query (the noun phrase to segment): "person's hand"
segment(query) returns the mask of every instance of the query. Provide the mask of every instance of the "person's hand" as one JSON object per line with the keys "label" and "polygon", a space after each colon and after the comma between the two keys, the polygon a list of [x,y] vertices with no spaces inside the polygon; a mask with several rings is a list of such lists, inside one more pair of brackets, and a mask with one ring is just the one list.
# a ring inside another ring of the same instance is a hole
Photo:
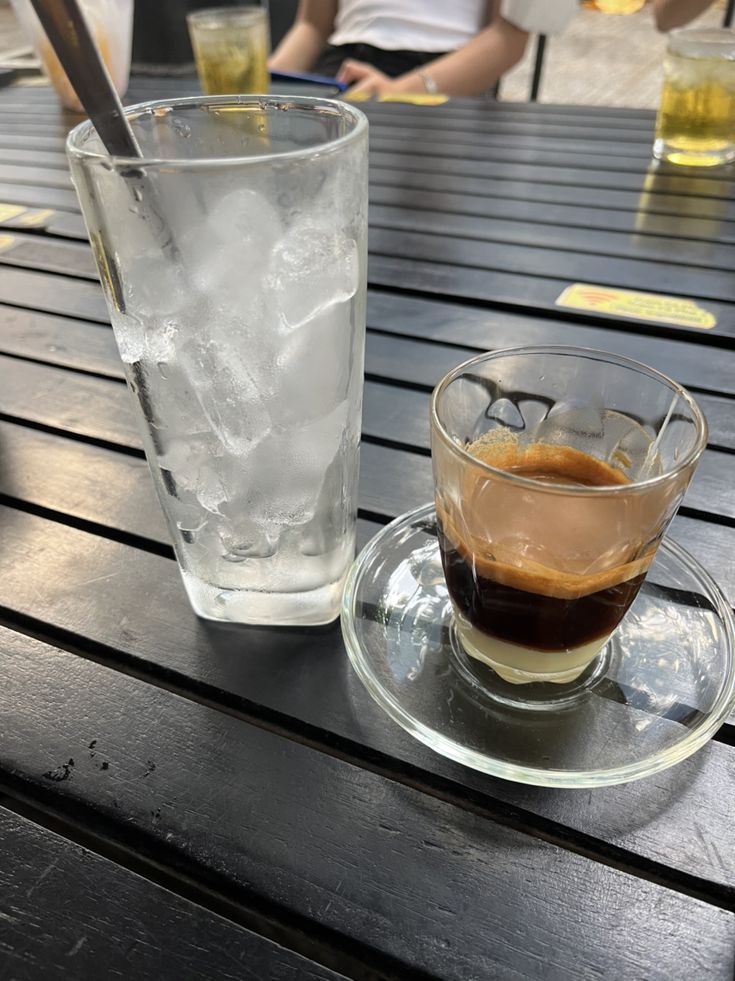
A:
{"label": "person's hand", "polygon": [[370,65],[359,61],[348,59],[342,65],[336,77],[338,81],[350,85],[347,94],[379,95],[393,91],[395,83],[393,79]]}

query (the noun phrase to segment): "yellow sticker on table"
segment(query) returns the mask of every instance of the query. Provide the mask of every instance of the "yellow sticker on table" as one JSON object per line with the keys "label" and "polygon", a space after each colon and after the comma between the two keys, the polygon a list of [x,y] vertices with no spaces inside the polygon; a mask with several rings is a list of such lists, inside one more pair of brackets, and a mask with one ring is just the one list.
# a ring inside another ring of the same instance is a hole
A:
{"label": "yellow sticker on table", "polygon": [[53,209],[37,209],[3,203],[0,203],[0,224],[7,222],[14,227],[19,226],[33,228],[45,225],[54,214]]}
{"label": "yellow sticker on table", "polygon": [[0,252],[12,246],[15,241],[15,237],[11,235],[7,234],[0,234]]}
{"label": "yellow sticker on table", "polygon": [[397,103],[434,106],[443,104],[449,101],[449,96],[440,94],[418,93],[393,94],[389,93],[378,95],[366,92],[348,93],[341,97],[346,101],[353,102],[365,102],[373,100],[382,103]]}
{"label": "yellow sticker on table", "polygon": [[0,223],[17,217],[28,210],[27,207],[8,204],[0,203]]}
{"label": "yellow sticker on table", "polygon": [[50,84],[49,80],[43,75],[39,75],[35,76],[21,76],[15,80],[14,85],[26,87],[38,87],[49,86]]}
{"label": "yellow sticker on table", "polygon": [[408,93],[404,94],[395,94],[387,93],[378,96],[378,102],[385,103],[406,103],[414,105],[425,105],[434,106],[446,103],[449,99],[448,95],[423,93],[412,94]]}
{"label": "yellow sticker on table", "polygon": [[625,290],[590,284],[577,283],[567,287],[555,301],[558,306],[612,315],[702,329],[713,329],[717,322],[715,316],[692,300],[673,296]]}
{"label": "yellow sticker on table", "polygon": [[30,211],[17,219],[17,224],[27,227],[36,227],[45,224],[48,219],[55,213],[50,209],[40,209],[38,210]]}

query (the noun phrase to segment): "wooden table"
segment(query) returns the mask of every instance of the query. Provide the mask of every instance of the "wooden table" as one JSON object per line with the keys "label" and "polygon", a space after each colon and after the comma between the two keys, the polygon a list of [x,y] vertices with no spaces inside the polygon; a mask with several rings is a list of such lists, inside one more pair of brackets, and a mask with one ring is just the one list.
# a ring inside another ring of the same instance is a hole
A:
{"label": "wooden table", "polygon": [[[9,216],[0,228],[0,647],[0,976],[16,979],[337,979],[732,979],[735,962],[734,727],[725,725],[713,742],[686,763],[642,782],[591,792],[539,790],[489,778],[434,755],[394,725],[365,694],[347,662],[338,627],[307,631],[220,627],[198,621],[187,604],[149,479],[106,312],[61,148],[70,124],[46,88],[12,88],[0,93],[0,202],[52,211]],[[710,420],[710,444],[672,534],[713,572],[732,602],[735,597],[735,348],[733,172],[648,172],[653,117],[646,112],[463,101],[435,108],[371,106],[371,251],[360,534],[363,543],[386,521],[432,496],[426,406],[430,390],[447,369],[481,350],[538,342],[561,342],[609,349],[651,363],[695,390]],[[564,288],[576,282],[691,297],[718,322],[711,330],[555,306]],[[130,100],[191,91],[187,82],[137,83]]]}

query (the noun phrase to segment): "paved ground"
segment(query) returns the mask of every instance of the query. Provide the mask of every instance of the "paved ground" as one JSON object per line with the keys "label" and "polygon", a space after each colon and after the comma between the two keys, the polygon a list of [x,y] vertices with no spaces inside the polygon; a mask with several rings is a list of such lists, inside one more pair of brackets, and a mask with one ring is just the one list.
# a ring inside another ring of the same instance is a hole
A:
{"label": "paved ground", "polygon": [[[661,67],[666,39],[655,31],[649,11],[645,8],[637,14],[628,16],[609,16],[589,10],[581,10],[565,33],[549,40],[540,101],[579,104],[592,104],[654,108],[657,104],[660,87]],[[505,77],[501,90],[501,99],[524,101],[528,96],[533,60],[533,42],[523,62]],[[0,0],[0,50],[16,47],[21,39],[11,10]],[[722,3],[718,2],[695,23],[703,25],[720,25],[722,18]]]}
{"label": "paved ground", "polygon": [[[595,11],[581,10],[563,35],[550,38],[547,47],[540,101],[560,103],[591,104],[652,108],[657,107],[661,83],[661,69],[667,38],[656,31],[648,7],[638,13],[628,16],[608,16]],[[529,49],[522,63],[506,76],[501,87],[501,99],[524,100],[528,97],[533,61],[533,45]],[[723,14],[722,4],[717,3],[690,26],[721,26]]]}

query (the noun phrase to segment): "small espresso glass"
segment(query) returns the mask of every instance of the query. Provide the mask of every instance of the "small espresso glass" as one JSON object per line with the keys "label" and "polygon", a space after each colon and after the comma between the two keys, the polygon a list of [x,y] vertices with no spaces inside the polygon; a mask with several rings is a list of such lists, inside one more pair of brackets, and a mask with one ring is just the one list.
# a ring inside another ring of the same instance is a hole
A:
{"label": "small espresso glass", "polygon": [[504,686],[542,683],[569,684],[590,672],[636,597],[665,532],[682,499],[706,444],[707,428],[703,414],[688,392],[658,371],[628,359],[596,351],[561,347],[531,347],[493,352],[476,357],[451,371],[434,390],[431,406],[431,431],[437,522],[442,563],[454,615],[454,642],[471,666]]}

